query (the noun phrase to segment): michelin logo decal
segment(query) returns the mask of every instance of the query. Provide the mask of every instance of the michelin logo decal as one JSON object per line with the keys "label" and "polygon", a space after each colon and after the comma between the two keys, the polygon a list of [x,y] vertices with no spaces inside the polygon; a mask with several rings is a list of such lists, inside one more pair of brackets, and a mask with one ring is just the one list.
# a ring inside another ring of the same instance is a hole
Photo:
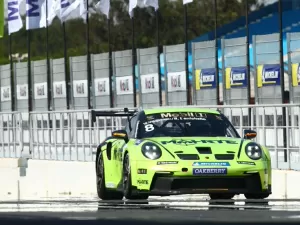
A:
{"label": "michelin logo decal", "polygon": [[194,161],[193,166],[212,166],[216,167],[221,166],[230,166],[230,163],[228,162],[195,162]]}

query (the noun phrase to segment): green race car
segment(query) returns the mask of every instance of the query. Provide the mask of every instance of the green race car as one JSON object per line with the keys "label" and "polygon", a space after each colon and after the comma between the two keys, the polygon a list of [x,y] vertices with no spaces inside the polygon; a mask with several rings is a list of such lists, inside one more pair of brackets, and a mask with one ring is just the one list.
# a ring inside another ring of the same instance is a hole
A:
{"label": "green race car", "polygon": [[120,200],[124,197],[128,199],[147,199],[150,195],[163,196],[183,194],[209,194],[211,199],[231,199],[237,194],[244,194],[247,199],[265,199],[271,194],[271,164],[269,152],[267,148],[251,140],[256,137],[256,132],[251,130],[244,130],[244,137],[241,137],[231,123],[221,112],[212,110],[196,108],[162,108],[135,111],[130,111],[126,109],[122,112],[115,111],[108,112],[92,111],[93,122],[98,116],[121,117],[127,117],[127,123],[124,130],[116,130],[98,146],[96,154],[96,171],[98,196],[103,200]]}

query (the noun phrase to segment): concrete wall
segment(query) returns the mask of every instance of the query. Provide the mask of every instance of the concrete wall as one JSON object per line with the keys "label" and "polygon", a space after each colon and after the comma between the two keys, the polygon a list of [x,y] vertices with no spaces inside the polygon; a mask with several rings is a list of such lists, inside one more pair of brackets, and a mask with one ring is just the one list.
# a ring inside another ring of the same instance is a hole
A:
{"label": "concrete wall", "polygon": [[[45,198],[80,198],[89,199],[93,198],[97,199],[96,188],[96,184],[94,164],[93,162],[63,162],[55,161],[33,160],[28,160],[28,166],[25,177],[20,177],[20,173],[17,159],[0,159],[0,175],[1,179],[0,192],[0,201],[11,200],[29,200]],[[300,172],[283,170],[273,170],[273,194],[269,197],[273,199],[300,198],[299,186]],[[238,197],[243,199],[243,196]]]}

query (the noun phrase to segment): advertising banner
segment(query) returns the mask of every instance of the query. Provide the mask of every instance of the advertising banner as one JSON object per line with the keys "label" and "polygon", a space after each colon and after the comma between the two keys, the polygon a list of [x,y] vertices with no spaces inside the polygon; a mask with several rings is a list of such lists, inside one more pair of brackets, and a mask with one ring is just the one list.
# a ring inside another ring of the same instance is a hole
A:
{"label": "advertising banner", "polygon": [[141,78],[141,90],[143,94],[148,93],[152,93],[159,92],[159,78],[157,73],[152,73],[154,74],[141,75],[140,80]]}
{"label": "advertising banner", "polygon": [[243,66],[244,67],[236,67],[226,68],[225,71],[225,79],[226,89],[237,88],[246,88],[247,86],[247,67]]}
{"label": "advertising banner", "polygon": [[215,68],[209,68],[207,69],[200,69],[195,71],[195,74],[196,90],[205,89],[215,89],[217,85],[216,80],[216,72]]}
{"label": "advertising banner", "polygon": [[183,72],[176,72],[168,73],[168,92],[171,92],[182,91],[186,90],[186,75],[185,71],[181,71]]}
{"label": "advertising banner", "polygon": [[299,86],[300,82],[300,64],[298,63],[294,63],[296,64],[292,64],[292,86],[294,87]]}
{"label": "advertising banner", "polygon": [[117,95],[132,94],[133,94],[133,81],[132,76],[125,76],[121,77],[116,77],[116,89]]}
{"label": "advertising banner", "polygon": [[94,80],[95,85],[94,89],[95,87],[95,96],[108,96],[110,94],[109,83],[109,78],[98,78]]}
{"label": "advertising banner", "polygon": [[270,65],[270,64],[268,65],[259,65],[257,68],[257,87],[260,88],[264,86],[275,86],[280,85],[280,65],[278,64]]}

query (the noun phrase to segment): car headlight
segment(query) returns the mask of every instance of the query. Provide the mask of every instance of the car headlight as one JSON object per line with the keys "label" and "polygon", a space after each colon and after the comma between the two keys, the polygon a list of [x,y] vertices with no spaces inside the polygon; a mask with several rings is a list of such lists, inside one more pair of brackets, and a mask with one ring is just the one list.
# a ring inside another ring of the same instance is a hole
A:
{"label": "car headlight", "polygon": [[245,150],[248,157],[253,160],[257,160],[261,158],[262,156],[262,151],[260,147],[260,146],[255,143],[250,143],[246,145]]}
{"label": "car headlight", "polygon": [[161,149],[156,144],[149,142],[145,142],[147,143],[144,143],[141,149],[142,149],[142,152],[145,157],[151,159],[151,160],[155,160],[160,158],[162,154]]}

